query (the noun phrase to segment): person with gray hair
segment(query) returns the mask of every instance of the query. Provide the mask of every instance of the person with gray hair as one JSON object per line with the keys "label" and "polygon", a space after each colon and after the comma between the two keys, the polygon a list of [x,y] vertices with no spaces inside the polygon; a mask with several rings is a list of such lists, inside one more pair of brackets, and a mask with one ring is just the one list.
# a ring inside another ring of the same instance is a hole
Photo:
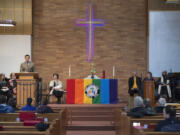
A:
{"label": "person with gray hair", "polygon": [[142,97],[138,96],[137,95],[134,99],[134,106],[137,107],[144,107],[144,103]]}
{"label": "person with gray hair", "polygon": [[158,103],[157,101],[157,106],[153,109],[157,112],[155,113],[163,113],[163,109],[164,109],[166,103],[166,99],[164,98],[159,98]]}
{"label": "person with gray hair", "polygon": [[166,102],[166,99],[165,98],[161,98],[158,100],[158,104],[161,106],[165,106]]}
{"label": "person with gray hair", "polygon": [[142,97],[138,96],[137,95],[134,99],[134,105],[135,107],[130,110],[131,111],[127,113],[129,117],[130,116],[135,117],[140,117],[144,116],[145,112],[144,104],[143,101]]}
{"label": "person with gray hair", "polygon": [[[129,113],[128,111],[128,116],[136,117],[151,116],[156,114],[154,110],[153,110],[151,106],[149,107],[151,108],[145,108],[144,102],[145,103],[142,97],[138,96],[136,98],[135,96],[134,102],[135,108],[131,109]],[[150,100],[146,99],[146,101],[149,101],[147,102],[150,106]]]}

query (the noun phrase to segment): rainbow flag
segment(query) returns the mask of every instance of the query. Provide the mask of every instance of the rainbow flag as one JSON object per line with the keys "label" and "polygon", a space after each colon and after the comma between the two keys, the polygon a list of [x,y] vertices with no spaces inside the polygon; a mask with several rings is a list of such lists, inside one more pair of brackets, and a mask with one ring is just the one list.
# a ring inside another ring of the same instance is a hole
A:
{"label": "rainbow flag", "polygon": [[116,79],[67,79],[67,94],[66,103],[69,104],[114,104],[118,103],[118,80]]}

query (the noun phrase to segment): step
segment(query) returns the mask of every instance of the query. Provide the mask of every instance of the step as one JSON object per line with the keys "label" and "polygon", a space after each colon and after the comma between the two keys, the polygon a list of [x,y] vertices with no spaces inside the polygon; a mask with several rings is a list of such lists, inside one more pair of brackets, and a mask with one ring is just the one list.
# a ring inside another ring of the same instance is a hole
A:
{"label": "step", "polygon": [[78,110],[76,111],[81,110],[87,110],[85,111],[92,110],[102,110],[111,111],[112,113],[113,109],[118,108],[123,108],[127,105],[124,103],[120,103],[122,104],[49,104],[47,105],[53,108],[54,109],[58,109],[56,110],[61,109],[68,108],[72,110]]}
{"label": "step", "polygon": [[115,132],[113,131],[67,131],[67,135],[115,135]]}
{"label": "step", "polygon": [[88,111],[72,111],[72,116],[97,116],[101,115],[99,116],[103,115],[107,115],[112,116],[113,114],[113,112],[101,111],[94,111],[90,110]]}
{"label": "step", "polygon": [[72,121],[113,121],[114,118],[112,116],[106,115],[102,115],[100,116],[72,116]]}
{"label": "step", "polygon": [[[81,107],[75,107],[77,108],[73,107],[67,107],[67,109],[69,109],[73,111],[100,111],[111,112],[115,111],[113,110],[117,108],[113,108],[107,107],[109,108],[101,107],[102,108],[94,107],[83,107],[85,108]],[[65,109],[64,108],[60,108],[52,107],[53,110],[57,110],[57,111],[61,109]]]}
{"label": "step", "polygon": [[68,132],[70,130],[77,130],[90,131],[114,131],[115,129],[115,127],[113,126],[95,126],[97,125],[91,126],[84,126],[78,125],[80,126],[68,126],[67,128]]}
{"label": "step", "polygon": [[73,122],[72,124],[67,126],[67,130],[79,130],[94,131],[114,131],[115,129],[114,124],[113,126],[112,122],[108,121],[73,121]]}

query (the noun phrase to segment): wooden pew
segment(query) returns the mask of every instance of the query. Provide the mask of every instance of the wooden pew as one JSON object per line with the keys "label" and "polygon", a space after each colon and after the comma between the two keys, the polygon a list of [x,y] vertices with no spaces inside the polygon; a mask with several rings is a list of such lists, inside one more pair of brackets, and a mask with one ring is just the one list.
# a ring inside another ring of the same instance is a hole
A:
{"label": "wooden pew", "polygon": [[139,123],[141,123],[141,125],[147,124],[149,125],[151,123],[157,123],[162,120],[164,120],[163,116],[162,115],[156,116],[145,116],[142,118],[132,118],[126,115],[122,110],[118,109],[116,109],[115,112],[114,117],[115,115],[115,123],[116,135],[133,135],[133,124],[134,122]]}
{"label": "wooden pew", "polygon": [[29,132],[34,131],[39,131],[34,127],[36,126],[3,126],[3,131],[31,131]]}
{"label": "wooden pew", "polygon": [[[12,122],[17,120],[15,119],[19,117],[19,113],[12,113],[2,114],[1,112],[0,117],[0,121],[7,121],[5,122],[10,121]],[[59,112],[57,113],[50,113],[42,114],[36,113],[36,117],[39,117],[48,118],[49,123],[50,122],[56,118],[58,118],[59,114]]]}
{"label": "wooden pew", "polygon": [[[5,131],[0,131],[0,135],[58,135],[66,135],[66,129],[65,131],[66,123],[66,110],[60,110],[60,112],[56,114],[57,113],[47,114],[37,114],[38,118],[40,116],[44,118],[45,117],[47,117],[49,119],[53,119],[48,130],[44,132],[39,131],[38,132],[36,128],[31,126],[32,127],[23,126],[23,122],[18,122],[10,121],[6,123],[5,121],[4,124],[5,122],[4,126],[2,123],[3,123],[1,120],[1,123],[3,126],[4,130]],[[17,114],[13,114],[14,118],[16,118],[18,113]],[[7,119],[8,115],[10,117],[11,114],[5,114]],[[8,126],[8,124],[13,124],[10,126]]]}
{"label": "wooden pew", "polygon": [[11,122],[3,122],[5,121],[2,122],[1,120],[0,125],[3,126],[23,126],[24,125],[23,122],[13,122],[15,121]]}
{"label": "wooden pew", "polygon": [[38,131],[30,131],[32,132],[26,131],[0,131],[0,135],[48,135],[46,131],[42,132]]}
{"label": "wooden pew", "polygon": [[160,132],[148,131],[147,129],[143,130],[145,129],[138,129],[134,128],[132,129],[133,131],[133,135],[180,135],[180,132]]}

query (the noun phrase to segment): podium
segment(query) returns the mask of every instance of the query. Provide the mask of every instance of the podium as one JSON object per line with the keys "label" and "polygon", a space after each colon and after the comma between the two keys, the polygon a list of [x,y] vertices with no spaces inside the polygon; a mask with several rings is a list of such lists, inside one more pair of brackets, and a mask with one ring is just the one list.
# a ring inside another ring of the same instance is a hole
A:
{"label": "podium", "polygon": [[151,102],[151,106],[154,106],[155,104],[155,86],[154,81],[144,81],[144,98],[149,98]]}
{"label": "podium", "polygon": [[37,83],[39,78],[38,73],[34,72],[29,72],[31,73],[25,72],[27,73],[22,72],[20,73],[15,73],[17,80],[17,106],[21,107],[27,104],[27,98],[32,98],[33,100],[32,104],[35,105],[36,95]]}

